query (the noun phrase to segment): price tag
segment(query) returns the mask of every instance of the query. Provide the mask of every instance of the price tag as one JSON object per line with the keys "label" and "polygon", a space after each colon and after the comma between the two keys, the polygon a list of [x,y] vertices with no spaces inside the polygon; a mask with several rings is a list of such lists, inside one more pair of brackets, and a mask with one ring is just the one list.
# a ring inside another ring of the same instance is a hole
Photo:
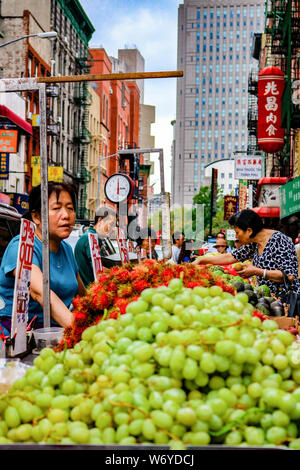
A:
{"label": "price tag", "polygon": [[89,244],[91,255],[93,270],[94,276],[94,278],[96,281],[100,273],[102,273],[103,269],[98,241],[98,237],[96,234],[92,233],[88,233]]}
{"label": "price tag", "polygon": [[12,315],[11,338],[16,334],[14,346],[12,355],[16,355],[25,352],[27,348],[26,330],[28,319],[28,307],[30,295],[30,288],[33,252],[34,240],[35,224],[29,220],[21,219],[20,236],[17,261],[15,281]]}
{"label": "price tag", "polygon": [[122,265],[130,262],[128,249],[127,244],[123,231],[119,228],[118,227],[117,235],[117,239]]}

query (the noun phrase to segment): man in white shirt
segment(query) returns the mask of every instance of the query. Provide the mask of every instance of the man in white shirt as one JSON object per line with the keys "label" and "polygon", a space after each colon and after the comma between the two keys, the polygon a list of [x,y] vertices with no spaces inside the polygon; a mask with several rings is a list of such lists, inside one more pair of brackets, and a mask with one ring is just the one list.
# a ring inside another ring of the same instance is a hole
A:
{"label": "man in white shirt", "polygon": [[185,239],[184,233],[182,232],[174,232],[174,233],[172,236],[173,241],[172,250],[172,256],[171,258],[173,262],[177,264],[178,262],[179,255],[181,250],[181,248]]}

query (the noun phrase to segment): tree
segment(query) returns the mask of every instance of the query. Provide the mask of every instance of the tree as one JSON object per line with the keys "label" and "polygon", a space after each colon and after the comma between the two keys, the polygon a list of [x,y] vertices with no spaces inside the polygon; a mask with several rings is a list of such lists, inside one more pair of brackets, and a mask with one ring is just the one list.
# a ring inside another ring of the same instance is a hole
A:
{"label": "tree", "polygon": [[[193,200],[194,204],[204,204],[204,221],[205,239],[209,233],[210,221],[211,199],[211,186],[204,186],[199,188],[199,193],[194,196]],[[217,204],[216,215],[213,219],[212,229],[213,233],[217,233],[222,229],[228,229],[229,225],[227,221],[224,220],[224,199],[223,190],[218,185],[217,196]]]}

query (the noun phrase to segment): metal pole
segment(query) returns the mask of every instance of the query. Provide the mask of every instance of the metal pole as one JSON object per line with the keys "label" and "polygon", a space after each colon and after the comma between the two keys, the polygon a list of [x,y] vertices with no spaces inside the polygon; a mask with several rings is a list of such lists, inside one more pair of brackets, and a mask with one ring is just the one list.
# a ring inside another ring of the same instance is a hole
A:
{"label": "metal pole", "polygon": [[50,327],[50,291],[49,268],[49,231],[48,208],[48,169],[47,146],[47,127],[46,104],[46,84],[39,84],[39,102],[40,124],[40,155],[41,177],[41,204],[42,226],[42,250],[43,272],[43,309],[44,313],[43,320],[44,327]]}
{"label": "metal pole", "polygon": [[162,148],[159,152],[160,170],[161,188],[161,193],[164,194],[165,194],[165,186],[164,169],[164,163],[163,150]]}

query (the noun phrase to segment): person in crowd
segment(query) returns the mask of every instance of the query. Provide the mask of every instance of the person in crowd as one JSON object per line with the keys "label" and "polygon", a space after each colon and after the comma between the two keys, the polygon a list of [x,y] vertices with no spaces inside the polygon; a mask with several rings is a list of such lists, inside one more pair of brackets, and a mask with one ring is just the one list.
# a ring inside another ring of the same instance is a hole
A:
{"label": "person in crowd", "polygon": [[229,222],[234,228],[241,247],[235,250],[232,254],[226,253],[216,257],[214,256],[200,257],[193,263],[198,264],[220,264],[225,265],[248,260],[252,260],[252,264],[246,265],[238,274],[244,278],[249,278],[256,276],[258,285],[265,284],[269,286],[270,290],[275,296],[284,300],[288,294],[284,284],[283,271],[287,275],[291,289],[296,293],[300,293],[300,281],[298,278],[298,264],[295,247],[293,241],[287,236],[279,231],[264,228],[262,220],[260,216],[250,209],[245,209],[236,214],[229,219]]}
{"label": "person in crowd", "polygon": [[146,227],[141,229],[140,228],[139,236],[136,240],[137,245],[142,251],[141,253],[143,258],[144,257],[151,259],[158,260],[158,255],[155,249],[155,247],[157,243],[158,238],[155,231],[150,228]]}
{"label": "person in crowd", "polygon": [[88,233],[93,233],[98,235],[98,240],[102,264],[104,272],[113,266],[112,261],[106,257],[114,252],[114,248],[110,246],[111,244],[109,238],[113,229],[116,227],[117,221],[117,213],[113,208],[106,206],[101,206],[96,211],[93,227],[89,227],[87,231],[80,237],[75,246],[74,253],[79,269],[80,276],[86,288],[91,283],[95,281],[94,276],[91,255],[88,236]]}
{"label": "person in crowd", "polygon": [[228,245],[226,240],[221,238],[215,243],[214,247],[217,251],[219,254],[223,254],[227,252]]}
{"label": "person in crowd", "polygon": [[183,232],[180,232],[178,231],[173,233],[172,238],[173,243],[172,248],[172,255],[171,259],[175,264],[176,262],[177,265],[179,256],[181,249],[181,248],[185,240],[185,236]]}
{"label": "person in crowd", "polygon": [[[222,232],[218,232],[216,236],[216,245],[220,240],[220,242],[224,242],[225,241],[227,246],[226,251],[227,253],[231,253],[231,249],[228,245],[226,241],[226,237],[224,232],[220,231]],[[209,246],[208,253],[215,253],[220,251],[218,250],[217,249],[215,244],[214,246],[210,247]]]}
{"label": "person in crowd", "polygon": [[[50,304],[51,326],[58,325],[65,328],[72,324],[73,316],[70,308],[73,298],[78,294],[82,296],[86,293],[85,288],[81,280],[71,246],[65,240],[71,233],[75,220],[75,207],[76,191],[73,185],[65,183],[50,182],[48,184],[49,216],[49,238]],[[23,216],[33,221],[36,225],[31,276],[30,295],[28,310],[29,322],[37,315],[37,322],[34,327],[43,327],[43,279],[42,248],[42,230],[43,216],[41,212],[41,185],[32,188],[29,197],[29,212]],[[20,235],[16,235],[9,243],[3,257],[0,268],[0,324],[5,334],[10,332],[15,280],[19,241]]]}

